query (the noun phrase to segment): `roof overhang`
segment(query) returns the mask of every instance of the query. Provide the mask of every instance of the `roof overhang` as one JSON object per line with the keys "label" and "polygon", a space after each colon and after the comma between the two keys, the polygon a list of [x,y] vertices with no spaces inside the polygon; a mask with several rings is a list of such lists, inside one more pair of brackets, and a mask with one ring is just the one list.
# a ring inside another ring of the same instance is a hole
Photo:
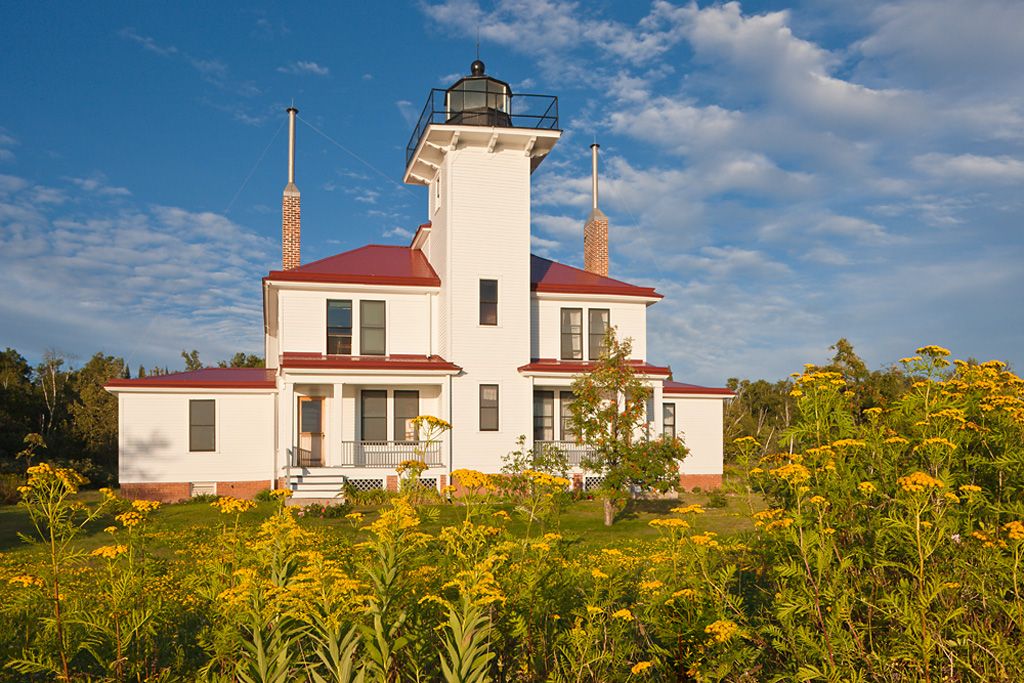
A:
{"label": "roof overhang", "polygon": [[339,285],[345,285],[346,290],[373,292],[391,292],[400,291],[404,293],[430,293],[440,291],[440,285],[407,285],[388,283],[385,278],[370,278],[373,282],[352,282],[339,279],[330,281],[318,280],[277,279],[268,276],[263,278],[264,285],[281,289],[298,290],[315,290],[336,291]]}
{"label": "roof overhang", "polygon": [[447,152],[464,147],[480,147],[492,152],[498,149],[520,151],[531,160],[531,169],[535,169],[552,148],[561,136],[561,130],[445,124],[430,124],[422,135],[405,171],[403,182],[411,184],[428,185],[435,176]]}
{"label": "roof overhang", "polygon": [[661,300],[662,295],[656,293],[649,296],[588,292],[564,291],[560,288],[556,289],[551,287],[537,288],[531,287],[531,296],[539,300],[608,302],[613,303],[644,303],[649,306]]}
{"label": "roof overhang", "polygon": [[[594,361],[570,361],[536,360],[518,368],[519,374],[529,377],[536,377],[561,378],[585,374],[593,370],[596,365]],[[637,377],[650,380],[663,380],[671,376],[671,371],[669,367],[656,366],[641,362],[630,362]]]}

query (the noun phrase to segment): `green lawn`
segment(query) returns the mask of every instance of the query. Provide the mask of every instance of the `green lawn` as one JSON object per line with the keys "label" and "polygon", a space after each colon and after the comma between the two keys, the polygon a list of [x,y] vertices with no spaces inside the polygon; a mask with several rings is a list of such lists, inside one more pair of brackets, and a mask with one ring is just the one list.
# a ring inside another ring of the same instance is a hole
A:
{"label": "green lawn", "polygon": [[[658,532],[647,523],[657,517],[669,515],[672,507],[697,503],[707,506],[707,494],[685,493],[678,500],[634,501],[618,517],[613,527],[604,527],[601,501],[595,500],[580,500],[567,505],[555,524],[544,531],[557,531],[570,539],[577,539],[580,545],[598,547],[632,542],[656,537]],[[152,515],[148,527],[148,535],[153,539],[150,548],[158,555],[168,555],[215,534],[225,522],[234,520],[220,514],[208,504],[195,502],[164,505]],[[21,563],[42,549],[22,541],[18,534],[35,534],[25,509],[15,505],[0,506],[0,551],[6,563]],[[752,525],[746,500],[742,496],[728,495],[725,508],[708,508],[705,514],[688,518],[697,531],[713,531],[726,536],[750,530]],[[458,503],[427,507],[437,511],[424,513],[423,531],[436,534],[441,527],[462,522],[466,509]],[[362,533],[348,520],[342,518],[326,519],[304,516],[300,523],[308,528],[322,530],[328,538],[354,539]],[[74,547],[86,551],[111,543],[111,537],[103,529],[113,523],[110,518],[96,520],[76,541]],[[255,510],[242,514],[239,522],[244,525],[257,524],[275,511],[276,503],[259,503]],[[510,503],[496,506],[513,516],[508,528],[515,536],[526,533],[526,524]],[[364,524],[376,519],[379,507],[356,507],[365,515]],[[94,492],[83,492],[79,499],[88,504],[96,502],[100,495]],[[759,498],[754,500],[754,510],[764,508]]]}

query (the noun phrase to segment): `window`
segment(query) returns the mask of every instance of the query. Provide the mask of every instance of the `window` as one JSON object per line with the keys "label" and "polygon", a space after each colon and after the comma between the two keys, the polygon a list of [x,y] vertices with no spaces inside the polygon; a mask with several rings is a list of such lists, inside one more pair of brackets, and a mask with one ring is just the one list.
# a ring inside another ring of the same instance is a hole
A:
{"label": "window", "polygon": [[499,389],[498,385],[488,384],[486,385],[480,385],[480,405],[479,422],[481,431],[498,431],[499,427]]}
{"label": "window", "polygon": [[394,395],[394,441],[419,441],[418,431],[411,422],[419,415],[419,392],[414,390],[395,390]]}
{"label": "window", "polygon": [[498,325],[498,284],[497,280],[487,279],[481,279],[479,292],[480,308],[479,325]]}
{"label": "window", "polygon": [[571,406],[574,400],[574,396],[572,392],[564,391],[560,393],[560,438],[564,441],[575,441],[576,438],[573,426]]}
{"label": "window", "polygon": [[216,450],[215,400],[189,400],[189,452],[211,452]]}
{"label": "window", "polygon": [[554,391],[535,391],[534,396],[534,441],[554,441]]}
{"label": "window", "polygon": [[385,320],[385,301],[360,301],[360,355],[384,355],[386,351]]}
{"label": "window", "polygon": [[366,441],[387,441],[387,390],[362,390],[361,395],[361,440]]}
{"label": "window", "polygon": [[348,355],[352,354],[352,300],[327,300],[327,354],[332,355],[339,354]]}
{"label": "window", "polygon": [[561,313],[561,358],[567,360],[583,360],[583,332],[582,309],[572,309],[562,308]]}
{"label": "window", "polygon": [[675,404],[671,403],[663,403],[663,436],[667,438],[674,438],[676,435],[676,425]]}
{"label": "window", "polygon": [[609,326],[609,309],[588,309],[589,321],[589,356],[590,360],[598,360],[605,349],[605,340]]}

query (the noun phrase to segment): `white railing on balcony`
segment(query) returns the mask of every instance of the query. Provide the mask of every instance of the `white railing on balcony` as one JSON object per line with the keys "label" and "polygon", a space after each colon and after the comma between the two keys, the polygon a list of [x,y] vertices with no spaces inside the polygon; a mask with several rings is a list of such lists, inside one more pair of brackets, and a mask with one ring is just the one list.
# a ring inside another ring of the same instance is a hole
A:
{"label": "white railing on balcony", "polygon": [[554,448],[560,450],[565,456],[570,466],[580,466],[584,458],[592,455],[593,449],[589,446],[571,441],[539,440],[535,442],[535,451],[538,451],[549,448]]}

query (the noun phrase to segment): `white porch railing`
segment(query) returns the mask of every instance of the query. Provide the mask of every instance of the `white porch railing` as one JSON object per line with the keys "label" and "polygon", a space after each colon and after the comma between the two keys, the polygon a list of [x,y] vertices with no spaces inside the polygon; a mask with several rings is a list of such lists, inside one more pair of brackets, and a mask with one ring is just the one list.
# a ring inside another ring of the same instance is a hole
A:
{"label": "white porch railing", "polygon": [[580,466],[584,458],[592,455],[593,449],[589,446],[570,441],[539,440],[535,442],[535,450],[537,451],[549,448],[555,448],[561,451],[566,457],[569,465],[574,466]]}
{"label": "white porch railing", "polygon": [[344,467],[395,468],[402,462],[408,460],[422,460],[430,467],[440,467],[444,465],[441,442],[409,441],[342,441],[340,445],[340,457],[336,465],[328,465],[320,458],[316,458],[311,451],[296,447],[292,449],[291,467],[328,467],[333,466]]}

